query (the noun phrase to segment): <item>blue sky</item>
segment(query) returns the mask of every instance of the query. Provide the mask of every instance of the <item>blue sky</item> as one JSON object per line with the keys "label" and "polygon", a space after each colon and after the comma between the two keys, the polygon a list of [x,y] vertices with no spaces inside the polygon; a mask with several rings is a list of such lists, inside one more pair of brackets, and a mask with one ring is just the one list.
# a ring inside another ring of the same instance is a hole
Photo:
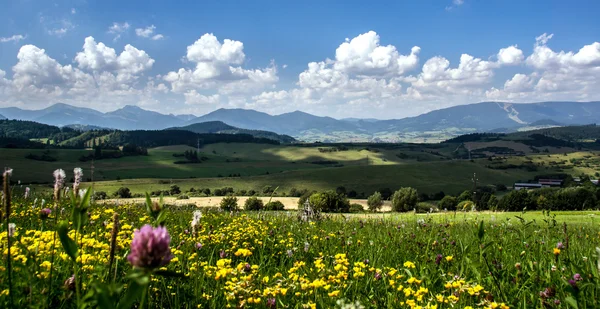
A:
{"label": "blue sky", "polygon": [[275,114],[296,110],[337,117],[400,118],[454,105],[494,100],[520,103],[553,100],[587,101],[600,99],[600,25],[595,15],[600,9],[599,1],[508,1],[438,0],[369,2],[365,1],[195,1],[184,4],[161,1],[4,1],[0,15],[0,106],[38,108],[61,102],[108,111],[130,104],[161,112],[202,114],[218,108],[252,108]]}

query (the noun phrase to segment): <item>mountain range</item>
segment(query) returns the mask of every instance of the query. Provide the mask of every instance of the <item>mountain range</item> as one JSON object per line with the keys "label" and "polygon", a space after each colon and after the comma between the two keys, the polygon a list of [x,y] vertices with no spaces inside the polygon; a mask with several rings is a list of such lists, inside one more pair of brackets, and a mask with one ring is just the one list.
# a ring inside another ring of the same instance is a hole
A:
{"label": "mountain range", "polygon": [[484,102],[457,106],[437,110],[414,117],[385,120],[349,118],[343,119],[317,116],[298,111],[276,115],[245,109],[219,109],[199,117],[192,115],[166,115],[129,105],[115,111],[104,113],[92,109],[76,107],[62,103],[58,103],[42,110],[26,110],[14,107],[0,108],[0,114],[9,119],[29,120],[58,126],[81,125],[128,130],[140,129],[153,130],[188,126],[200,123],[219,121],[236,129],[268,131],[292,136],[300,140],[311,141],[316,140],[334,142],[357,141],[385,141],[392,142],[401,141],[407,136],[457,135],[474,132],[510,132],[533,128],[600,123],[600,102],[547,102],[522,104],[499,102]]}

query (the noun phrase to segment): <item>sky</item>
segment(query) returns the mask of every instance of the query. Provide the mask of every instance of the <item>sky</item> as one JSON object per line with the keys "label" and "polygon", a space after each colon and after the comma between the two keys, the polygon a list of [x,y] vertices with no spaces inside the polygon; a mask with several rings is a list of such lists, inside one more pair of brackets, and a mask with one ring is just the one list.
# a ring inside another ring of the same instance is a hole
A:
{"label": "sky", "polygon": [[202,115],[219,108],[246,108],[276,114],[299,110],[323,116],[390,119],[407,117],[450,106],[487,101],[523,103],[547,101],[600,101],[600,1],[502,0],[309,1],[191,1],[184,3],[168,1],[56,1],[0,0],[0,107],[14,106],[26,109],[38,109],[60,102],[107,112],[129,105],[165,113]]}

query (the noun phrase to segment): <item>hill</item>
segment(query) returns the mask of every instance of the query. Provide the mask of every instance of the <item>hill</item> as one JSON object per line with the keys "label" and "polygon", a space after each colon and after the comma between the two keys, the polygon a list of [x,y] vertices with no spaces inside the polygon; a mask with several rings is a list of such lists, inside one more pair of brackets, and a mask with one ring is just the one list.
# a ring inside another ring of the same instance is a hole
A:
{"label": "hill", "polygon": [[159,130],[167,128],[180,128],[199,123],[218,121],[235,128],[230,133],[237,133],[241,130],[252,130],[245,133],[260,137],[276,137],[272,134],[262,135],[254,131],[264,131],[291,136],[303,141],[340,142],[437,142],[466,133],[481,132],[505,133],[561,126],[583,125],[593,123],[600,123],[600,102],[547,102],[523,104],[500,102],[484,102],[472,104],[456,106],[433,111],[414,117],[386,120],[348,118],[340,120],[329,117],[316,116],[300,111],[275,115],[248,109],[219,109],[202,116],[164,114],[145,110],[135,106],[127,106],[111,112],[103,113],[87,108],[81,108],[59,103],[40,110],[25,110],[13,107],[0,108],[0,114],[10,119],[28,120],[58,126],[77,125],[108,128],[123,130]]}
{"label": "hill", "polygon": [[8,119],[5,117],[6,116],[0,115],[0,116],[0,120]]}
{"label": "hill", "polygon": [[277,141],[281,143],[292,143],[296,141],[293,137],[286,135],[282,135],[275,133],[267,131],[259,130],[250,130],[237,128],[229,125],[221,121],[209,121],[207,122],[197,123],[182,127],[169,128],[168,130],[184,130],[193,132],[198,133],[213,133],[236,134],[246,134],[251,135],[258,138],[264,138],[271,139]]}

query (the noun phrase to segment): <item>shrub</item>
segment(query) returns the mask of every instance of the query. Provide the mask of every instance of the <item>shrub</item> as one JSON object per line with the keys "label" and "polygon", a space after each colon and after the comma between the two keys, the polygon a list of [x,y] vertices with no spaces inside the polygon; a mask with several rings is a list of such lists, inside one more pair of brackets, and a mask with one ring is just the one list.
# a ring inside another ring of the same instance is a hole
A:
{"label": "shrub", "polygon": [[456,197],[448,195],[447,195],[439,202],[438,207],[439,209],[443,209],[447,210],[452,211],[456,210],[456,207],[458,203]]}
{"label": "shrub", "polygon": [[392,194],[392,207],[394,211],[403,212],[409,211],[414,209],[418,201],[418,194],[416,189],[409,187],[404,187]]}
{"label": "shrub", "polygon": [[594,192],[584,187],[572,187],[562,189],[557,192],[551,204],[552,209],[557,210],[582,210],[594,208],[597,206],[597,199]]}
{"label": "shrub", "polygon": [[359,213],[364,212],[364,207],[360,204],[354,203],[350,205],[349,212],[352,213]]}
{"label": "shrub", "polygon": [[277,211],[284,210],[284,204],[280,201],[271,201],[266,204],[264,208],[266,210],[273,211]]}
{"label": "shrub", "polygon": [[245,210],[252,211],[257,211],[262,210],[264,206],[262,200],[256,197],[251,197],[247,199],[244,205]]}
{"label": "shrub", "polygon": [[468,200],[464,200],[457,204],[457,210],[462,211],[471,211],[475,205],[476,204],[472,201]]}
{"label": "shrub", "polygon": [[262,191],[263,194],[270,194],[274,192],[274,190],[272,186],[270,186],[268,185],[264,187]]}
{"label": "shrub", "polygon": [[358,194],[355,190],[352,190],[348,192],[347,195],[350,198],[355,198],[359,195]]}
{"label": "shrub", "polygon": [[527,190],[514,190],[503,196],[498,203],[498,209],[506,211],[521,211],[525,208],[530,210],[535,209],[535,204],[529,196]]}
{"label": "shrub", "polygon": [[185,199],[189,199],[189,196],[184,194],[180,195],[176,198],[179,200]]}
{"label": "shrub", "polygon": [[471,200],[473,199],[472,192],[469,190],[464,190],[457,198],[457,202],[468,201],[466,200]]}
{"label": "shrub", "polygon": [[324,192],[312,194],[309,199],[311,205],[317,210],[324,212],[340,212],[344,213],[349,212],[350,204],[347,198],[343,195],[339,195],[335,192],[330,190]]}
{"label": "shrub", "polygon": [[376,212],[380,210],[383,205],[383,202],[381,194],[382,193],[376,192],[373,195],[369,196],[368,200],[367,201],[368,209],[373,212]]}
{"label": "shrub", "polygon": [[420,202],[416,205],[415,209],[417,213],[422,213],[437,212],[439,211],[438,207],[434,204],[429,202]]}
{"label": "shrub", "polygon": [[131,193],[129,188],[125,187],[120,187],[115,194],[115,196],[122,198],[131,198]]}
{"label": "shrub", "polygon": [[214,195],[217,196],[222,196],[224,195],[221,189],[215,189],[214,191]]}
{"label": "shrub", "polygon": [[171,185],[169,191],[170,195],[177,195],[181,193],[180,187],[176,185]]}
{"label": "shrub", "polygon": [[106,192],[102,191],[96,191],[95,193],[94,191],[93,199],[96,200],[103,200],[107,198],[108,196]]}
{"label": "shrub", "polygon": [[212,191],[208,188],[204,189],[203,188],[202,193],[203,193],[208,196],[210,196],[211,192]]}
{"label": "shrub", "polygon": [[237,205],[238,199],[234,196],[227,196],[223,198],[220,203],[220,208],[225,211],[237,211],[238,209],[238,203]]}

